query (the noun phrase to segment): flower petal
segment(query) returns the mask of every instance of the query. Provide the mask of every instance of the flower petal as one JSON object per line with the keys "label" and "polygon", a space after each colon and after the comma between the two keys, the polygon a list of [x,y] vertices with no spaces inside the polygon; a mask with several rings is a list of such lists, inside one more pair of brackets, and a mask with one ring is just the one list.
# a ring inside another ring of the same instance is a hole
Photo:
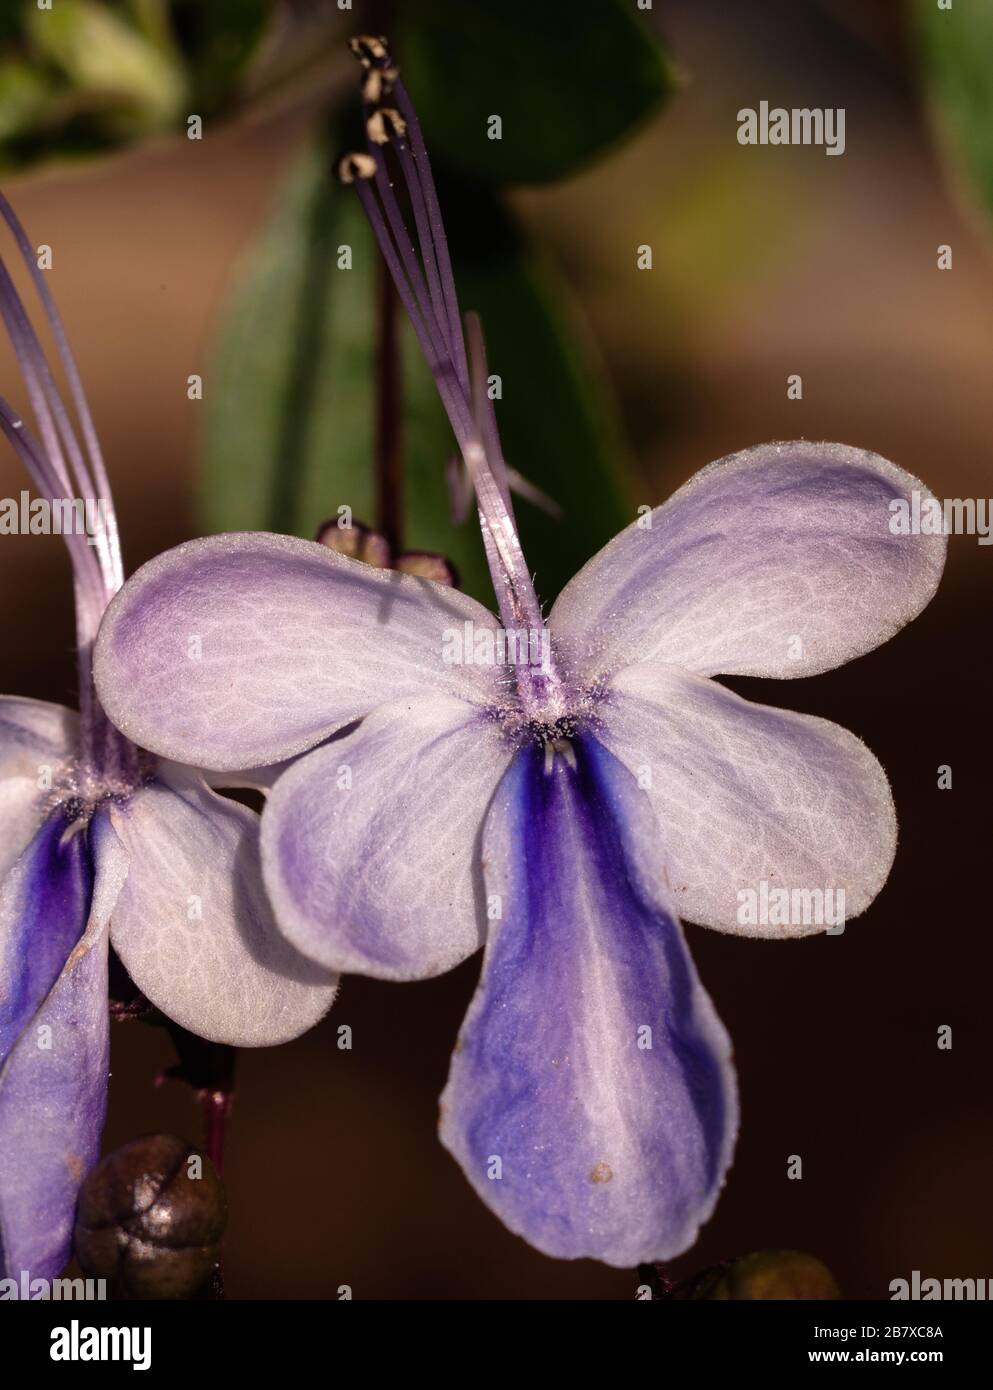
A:
{"label": "flower petal", "polygon": [[845,663],[884,642],[920,612],[934,594],[944,566],[945,535],[893,534],[891,502],[932,495],[910,474],[877,455],[841,445],[801,442],[758,446],[705,467],[651,515],[650,529],[634,522],[597,554],[564,589],[550,614],[550,628],[563,655],[588,679],[607,676],[640,660],[658,659],[706,675],[721,673],[787,678],[811,675]]}
{"label": "flower petal", "polygon": [[278,779],[296,759],[290,758],[275,763],[224,772],[201,769],[195,769],[207,786],[217,790],[247,789],[266,793],[270,792]]}
{"label": "flower petal", "polygon": [[0,880],[6,874],[26,847],[41,823],[48,791],[58,772],[74,752],[78,717],[75,712],[58,705],[26,698],[5,696],[0,698]]}
{"label": "flower petal", "polygon": [[0,892],[0,1064],[9,1053],[13,1045],[59,977],[67,959],[86,928],[94,879],[86,834],[76,833],[60,808],[48,816],[4,880]]}
{"label": "flower petal", "polygon": [[659,871],[658,828],[650,807],[628,772],[593,738],[574,740],[575,763],[556,755],[549,771],[540,745],[522,749],[500,785],[485,825],[483,847],[487,893],[502,898],[502,920],[491,928],[481,980],[460,1035],[442,1102],[441,1137],[483,1199],[508,1227],[548,1254],[562,1258],[593,1257],[620,1267],[671,1257],[688,1248],[713,1209],[731,1157],[737,1122],[737,1103],[729,1040],[695,972]]}
{"label": "flower petal", "polygon": [[896,849],[896,816],[884,768],[858,737],[828,720],[750,703],[717,683],[659,663],[643,663],[615,676],[602,709],[601,739],[646,787],[661,828],[674,897],[683,918],[731,933],[763,937],[802,936],[825,930],[834,920],[785,921],[750,922],[748,908],[765,885],[799,894],[833,891],[824,901],[834,915],[839,888],[844,891],[844,918],[853,917],[866,909],[887,879]]}
{"label": "flower petal", "polygon": [[445,634],[467,623],[492,628],[497,620],[472,599],[433,582],[361,564],[316,543],[275,535],[247,533],[215,536],[177,547],[146,564],[128,581],[107,610],[95,651],[94,672],[101,700],[112,721],[136,743],[177,761],[220,771],[273,763],[306,750],[382,702],[408,695],[440,692],[487,700],[497,692],[495,667],[445,664]]}
{"label": "flower petal", "polygon": [[258,852],[258,815],[243,806],[212,793],[190,770],[161,766],[158,779],[109,812],[113,826],[132,865],[110,923],[113,946],[139,989],[167,1016],[201,1037],[238,1046],[260,1046],[288,1041],[315,1024],[333,1003],[337,981],[329,971],[300,955],[278,932],[263,889]]}
{"label": "flower petal", "polygon": [[54,1279],[68,1262],[77,1192],[86,1173],[97,1160],[106,1104],[108,1067],[107,920],[127,869],[126,857],[97,817],[91,825],[88,848],[85,832],[74,836],[73,854],[92,856],[95,872],[88,924],[51,989],[9,1053],[0,1073],[0,1262],[7,1277],[18,1277],[23,1270],[33,1278]]}
{"label": "flower petal", "polygon": [[339,970],[390,979],[419,979],[446,971],[475,951],[485,939],[485,909],[478,879],[478,840],[485,810],[511,755],[496,724],[464,701],[441,697],[430,700],[399,701],[375,710],[355,731],[298,761],[276,784],[263,811],[262,852],[266,884],[281,928],[303,952]]}

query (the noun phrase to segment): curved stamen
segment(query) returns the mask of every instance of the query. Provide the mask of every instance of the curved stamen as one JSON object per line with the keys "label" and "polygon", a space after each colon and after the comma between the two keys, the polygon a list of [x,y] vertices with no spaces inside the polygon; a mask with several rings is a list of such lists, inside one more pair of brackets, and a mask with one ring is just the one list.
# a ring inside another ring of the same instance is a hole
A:
{"label": "curved stamen", "polygon": [[469,339],[474,418],[479,440],[465,452],[465,460],[474,484],[484,531],[492,537],[502,564],[502,577],[512,594],[516,622],[539,631],[543,625],[541,610],[527,567],[520,542],[506,478],[493,407],[487,391],[488,372],[484,341],[478,315],[467,315],[466,321]]}
{"label": "curved stamen", "polygon": [[[91,652],[107,600],[106,590],[92,551],[83,535],[70,531],[62,533],[73,564],[77,661],[82,745],[80,751],[85,761],[92,761],[96,752],[97,725],[103,722],[102,712],[98,717],[91,673]],[[44,459],[44,451],[7,401],[0,396],[0,430],[8,439],[21,459],[39,495],[51,504],[61,499],[50,485],[49,468]]]}
{"label": "curved stamen", "polygon": [[416,111],[403,83],[397,78],[394,85],[395,98],[406,125],[412,156],[411,161],[418,187],[422,193],[426,210],[426,217],[441,282],[441,292],[448,313],[450,335],[456,351],[456,364],[463,387],[467,392],[469,378],[466,354],[461,331],[461,319],[448,242],[426,147]]}
{"label": "curved stamen", "polygon": [[[55,481],[53,492],[70,500],[77,493],[97,500],[96,489],[79,447],[72,424],[55,384],[41,345],[4,261],[0,255],[0,313],[6,326],[20,366],[29,398],[41,432],[49,474]],[[117,588],[114,558],[104,530],[103,519],[98,514],[94,537],[95,547],[109,597]],[[67,468],[63,445],[68,455],[71,469]],[[102,510],[110,508],[110,503],[104,498]]]}
{"label": "curved stamen", "polygon": [[[37,440],[8,402],[0,398],[0,428],[21,459],[37,492],[50,506],[82,504],[87,521],[85,535],[69,526],[61,531],[73,566],[80,710],[80,754],[85,765],[118,779],[133,775],[139,752],[109,723],[95,695],[91,670],[92,650],[99,624],[110,599],[123,583],[123,569],[117,525],[108,478],[80,378],[60,318],[24,229],[4,196],[0,192],[0,214],[13,235],[38,292],[68,382],[83,440],[81,449],[72,418],[57,387],[45,353],[4,260],[0,255],[0,314],[10,337],[42,439]],[[85,510],[89,500],[96,514]]]}
{"label": "curved stamen", "polygon": [[[19,455],[39,495],[50,504],[70,499],[63,497],[58,485],[54,486],[51,470],[42,447],[9,402],[0,396],[0,428]],[[90,641],[94,637],[106,603],[105,587],[91,548],[83,536],[71,530],[63,532],[63,538],[72,557],[74,572],[79,585],[83,604],[84,631]]]}
{"label": "curved stamen", "polygon": [[6,197],[0,191],[0,213],[14,237],[41,300],[59,357],[62,362],[90,461],[91,474],[96,485],[94,495],[104,499],[106,532],[113,589],[121,587],[124,578],[119,533],[109,479],[92,416],[62,320],[35,256],[27,234]]}
{"label": "curved stamen", "polygon": [[[520,545],[511,497],[509,474],[503,456],[493,403],[489,395],[485,349],[478,317],[467,317],[469,347],[465,340],[449,250],[429,160],[415,110],[381,37],[353,39],[351,47],[367,72],[362,88],[366,106],[367,155],[345,156],[340,171],[346,182],[354,184],[434,377],[476,494],[483,540],[501,614],[508,626],[542,630],[541,610]],[[408,195],[416,232],[416,249],[382,158],[387,147],[394,153]],[[384,100],[395,101],[396,107],[377,104]]]}

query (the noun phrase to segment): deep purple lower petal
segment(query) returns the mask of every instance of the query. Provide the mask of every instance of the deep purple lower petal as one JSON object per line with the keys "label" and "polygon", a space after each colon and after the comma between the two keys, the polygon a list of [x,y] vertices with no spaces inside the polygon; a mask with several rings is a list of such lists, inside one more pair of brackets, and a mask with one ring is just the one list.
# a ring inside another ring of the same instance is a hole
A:
{"label": "deep purple lower petal", "polygon": [[13,1044],[0,1071],[0,1271],[6,1277],[55,1278],[69,1259],[75,1205],[80,1183],[97,1158],[106,1105],[108,1067],[107,922],[126,870],[126,858],[100,815],[77,838],[82,842],[77,852],[91,854],[94,871],[88,923],[54,983]]}
{"label": "deep purple lower petal", "polygon": [[590,1256],[621,1267],[674,1256],[688,1247],[714,1207],[732,1152],[738,1107],[728,1038],[697,977],[663,885],[658,824],[632,775],[595,740],[583,737],[549,763],[539,744],[520,751],[498,789],[483,832],[483,862],[488,900],[502,912],[487,946],[482,978],[460,1036],[443,1100],[442,1137],[483,1199],[509,1227],[546,1253],[561,1257]]}
{"label": "deep purple lower petal", "polygon": [[70,953],[85,929],[91,900],[93,875],[86,834],[73,834],[61,808],[48,817],[0,886],[0,1064],[58,977]]}

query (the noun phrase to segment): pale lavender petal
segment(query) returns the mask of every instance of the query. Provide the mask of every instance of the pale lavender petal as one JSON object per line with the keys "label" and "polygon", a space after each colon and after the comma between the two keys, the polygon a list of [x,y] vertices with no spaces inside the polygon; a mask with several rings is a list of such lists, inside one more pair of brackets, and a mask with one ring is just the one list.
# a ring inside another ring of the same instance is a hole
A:
{"label": "pale lavender petal", "polygon": [[[729,933],[765,937],[800,936],[837,928],[867,908],[886,880],[895,854],[897,827],[892,797],[885,772],[866,745],[852,733],[827,720],[750,703],[717,683],[659,663],[644,663],[619,673],[600,708],[600,738],[644,786],[660,824],[675,902],[682,917]],[[769,889],[789,890],[794,908],[786,922]]]}
{"label": "pale lavender petal", "polygon": [[946,545],[945,535],[895,534],[890,523],[901,521],[891,503],[932,496],[916,478],[878,455],[840,445],[802,442],[757,446],[702,469],[662,507],[625,529],[581,570],[560,595],[549,618],[560,652],[578,673],[593,681],[639,661],[657,659],[706,675],[721,673],[786,678],[806,676],[843,664],[884,642],[919,613],[933,595],[942,574]]}
{"label": "pale lavender petal", "polygon": [[496,723],[462,700],[439,698],[398,702],[376,709],[355,731],[298,761],[276,784],[263,811],[262,850],[266,884],[281,928],[303,952],[339,970],[391,979],[425,978],[451,968],[476,950],[485,939],[486,914],[478,878],[478,841],[487,805],[511,756]]}
{"label": "pale lavender petal", "polygon": [[545,1253],[562,1258],[591,1257],[620,1267],[669,1258],[688,1248],[715,1205],[730,1160],[737,1126],[737,1096],[728,1037],[694,971],[671,900],[663,890],[658,825],[631,775],[594,738],[574,739],[571,758],[557,755],[549,766],[542,746],[532,745],[519,752],[493,800],[483,837],[486,890],[502,902],[502,919],[491,927],[480,984],[459,1037],[442,1103],[441,1136],[478,1193],[506,1225]]}
{"label": "pale lavender petal", "polygon": [[89,829],[75,836],[83,843],[77,852],[92,854],[95,876],[88,924],[53,986],[11,1050],[0,1072],[0,1264],[6,1277],[55,1278],[69,1259],[76,1198],[82,1179],[97,1159],[106,1103],[108,1067],[107,920],[127,868],[126,858],[98,815]]}
{"label": "pale lavender petal", "polygon": [[110,604],[97,644],[94,669],[99,696],[112,721],[136,743],[177,761],[217,770],[235,770],[281,761],[314,746],[379,703],[405,696],[444,693],[486,703],[500,693],[495,666],[446,664],[450,631],[494,627],[497,621],[480,604],[451,588],[351,560],[319,544],[288,537],[248,533],[210,537],[168,551],[139,569]]}
{"label": "pale lavender petal", "polygon": [[50,789],[74,751],[78,717],[75,712],[58,705],[21,697],[0,696],[0,880],[5,875],[25,848],[41,823]]}
{"label": "pale lavender petal", "polygon": [[209,790],[192,772],[174,766],[160,769],[159,777],[123,804],[109,808],[110,821],[130,858],[130,870],[114,911],[111,927],[113,945],[138,988],[167,1016],[201,1037],[238,1046],[260,1046],[284,1042],[301,1034],[321,1018],[335,999],[337,976],[300,954],[278,931],[263,888],[258,848],[259,818],[254,812]]}

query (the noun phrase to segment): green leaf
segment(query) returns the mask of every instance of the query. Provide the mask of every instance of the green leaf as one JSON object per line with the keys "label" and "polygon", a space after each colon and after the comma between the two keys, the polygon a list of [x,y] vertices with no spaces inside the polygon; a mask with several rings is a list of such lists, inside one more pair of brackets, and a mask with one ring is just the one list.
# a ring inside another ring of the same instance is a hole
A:
{"label": "green leaf", "polygon": [[105,113],[105,124],[121,135],[134,135],[169,129],[177,119],[186,97],[186,79],[175,56],[150,42],[125,16],[94,0],[61,0],[50,11],[29,7],[26,28],[36,53],[64,74],[75,97],[98,103]]}
{"label": "green leaf", "polygon": [[[204,380],[206,419],[201,497],[203,521],[209,530],[268,529],[310,536],[345,504],[356,519],[375,525],[373,434],[375,359],[373,306],[378,253],[354,194],[335,185],[323,150],[308,151],[281,197],[279,208],[250,255],[226,314],[213,362]],[[616,475],[618,449],[608,406],[582,342],[520,237],[485,195],[458,199],[471,212],[452,226],[463,307],[480,309],[490,345],[491,371],[503,380],[503,399],[496,405],[509,463],[562,504],[566,517],[555,522],[521,499],[517,509],[532,566],[538,569],[542,598],[550,599],[573,570],[630,518]],[[493,596],[475,518],[458,528],[450,517],[444,466],[455,444],[413,334],[403,334],[405,481],[405,547],[442,552],[455,563],[464,589],[492,606]],[[340,248],[351,247],[352,269],[339,269]]]}
{"label": "green leaf", "polygon": [[33,129],[43,116],[51,96],[51,85],[38,73],[22,61],[0,62],[0,142],[19,136]]}
{"label": "green leaf", "polygon": [[[573,172],[603,151],[656,109],[674,87],[673,70],[659,39],[643,25],[631,0],[547,0],[508,0],[482,5],[460,0],[425,0],[401,8],[395,51],[425,130],[428,148],[446,164],[470,178],[496,184],[552,181]],[[502,121],[501,139],[491,138],[491,117]]]}
{"label": "green leaf", "polygon": [[923,71],[936,121],[953,157],[968,176],[989,212],[993,212],[993,6],[984,0],[962,0],[950,10],[938,9],[935,0],[917,0],[918,32]]}

